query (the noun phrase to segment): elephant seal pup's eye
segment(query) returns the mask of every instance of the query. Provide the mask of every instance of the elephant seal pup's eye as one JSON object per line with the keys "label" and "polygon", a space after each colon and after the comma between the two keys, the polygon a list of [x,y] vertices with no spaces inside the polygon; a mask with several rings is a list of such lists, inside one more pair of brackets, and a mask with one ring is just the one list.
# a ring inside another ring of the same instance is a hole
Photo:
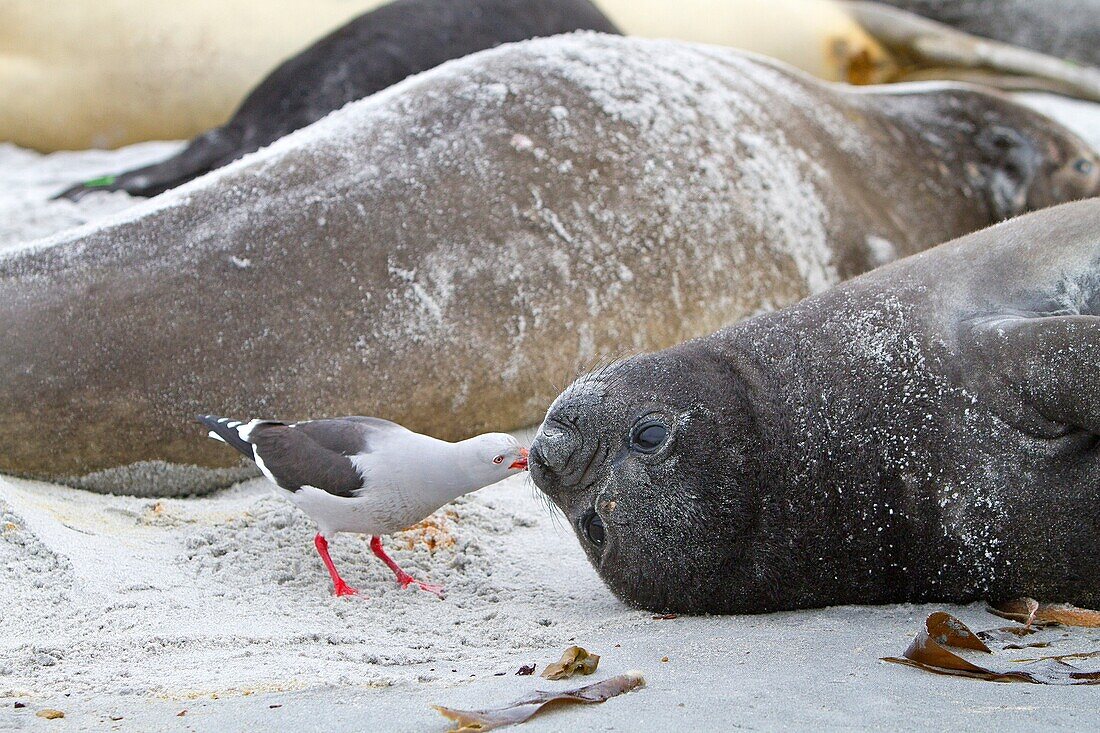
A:
{"label": "elephant seal pup's eye", "polygon": [[668,437],[668,429],[660,423],[648,422],[637,426],[632,433],[630,446],[633,451],[644,453],[653,453],[660,449]]}
{"label": "elephant seal pup's eye", "polygon": [[593,511],[589,511],[582,520],[582,529],[589,542],[595,546],[599,547],[603,545],[605,540],[605,536],[604,525],[601,518]]}
{"label": "elephant seal pup's eye", "polygon": [[1093,165],[1089,160],[1081,158],[1075,162],[1074,169],[1078,172],[1084,175],[1087,175],[1091,173]]}

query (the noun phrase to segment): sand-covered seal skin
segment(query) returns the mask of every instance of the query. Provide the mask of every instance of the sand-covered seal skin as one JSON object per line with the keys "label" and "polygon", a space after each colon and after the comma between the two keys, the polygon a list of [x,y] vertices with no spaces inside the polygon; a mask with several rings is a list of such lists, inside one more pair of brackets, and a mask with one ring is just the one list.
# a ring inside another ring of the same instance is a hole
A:
{"label": "sand-covered seal skin", "polygon": [[975,230],[1013,212],[1098,192],[1095,153],[1047,118],[980,90],[954,86],[895,86],[876,92],[822,84],[780,65],[725,49],[582,33],[508,45],[447,64],[347,107],[230,166],[128,210],[113,220],[14,251],[0,261],[0,471],[123,493],[192,493],[224,486],[234,461],[190,424],[194,413],[262,414],[291,421],[312,415],[371,413],[445,440],[536,424],[564,384],[587,365],[622,353],[663,348],[759,312],[784,306],[877,265]]}
{"label": "sand-covered seal skin", "polygon": [[1081,64],[1100,67],[1100,0],[877,0],[938,21],[966,32],[1020,46]]}
{"label": "sand-covered seal skin", "polygon": [[874,271],[784,310],[750,319],[705,338],[622,361],[573,383],[552,406],[531,448],[531,471],[536,484],[562,508],[603,579],[623,600],[647,609],[699,613],[760,612],[840,604],[992,600],[1026,596],[1090,606],[1100,603],[1100,366],[1100,200],[1092,199],[1023,216]]}
{"label": "sand-covered seal skin", "polygon": [[76,200],[94,191],[125,191],[136,196],[153,196],[239,158],[316,121],[336,109],[452,59],[506,43],[582,30],[617,33],[616,27],[588,0],[394,0],[347,23],[277,67],[247,96],[229,121],[199,136],[176,156],[149,166],[75,185],[58,196]]}

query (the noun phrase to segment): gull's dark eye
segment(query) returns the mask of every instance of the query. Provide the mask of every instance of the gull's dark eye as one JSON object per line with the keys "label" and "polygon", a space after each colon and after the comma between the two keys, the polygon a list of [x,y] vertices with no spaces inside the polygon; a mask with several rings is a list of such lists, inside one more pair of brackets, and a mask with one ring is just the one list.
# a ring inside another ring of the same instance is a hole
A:
{"label": "gull's dark eye", "polygon": [[1075,162],[1074,169],[1083,175],[1087,175],[1091,173],[1093,165],[1088,159],[1080,159]]}
{"label": "gull's dark eye", "polygon": [[649,422],[637,426],[631,435],[631,450],[643,453],[653,453],[660,449],[668,437],[668,429],[660,423]]}
{"label": "gull's dark eye", "polygon": [[604,524],[600,518],[594,511],[590,511],[582,521],[582,529],[589,542],[598,547],[602,546],[605,540]]}
{"label": "gull's dark eye", "polygon": [[504,456],[502,455],[498,455],[493,458],[493,463],[496,464],[500,464],[504,461]]}

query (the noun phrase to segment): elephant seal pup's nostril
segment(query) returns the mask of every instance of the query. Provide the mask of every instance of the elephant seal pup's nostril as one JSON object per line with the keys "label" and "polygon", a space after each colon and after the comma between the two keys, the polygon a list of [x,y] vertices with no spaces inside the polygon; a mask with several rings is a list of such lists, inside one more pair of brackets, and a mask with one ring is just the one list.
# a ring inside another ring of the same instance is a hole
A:
{"label": "elephant seal pup's nostril", "polygon": [[565,472],[573,455],[580,446],[580,439],[569,430],[559,426],[544,426],[539,432],[532,446],[532,457],[537,455],[537,461],[544,467],[559,475]]}

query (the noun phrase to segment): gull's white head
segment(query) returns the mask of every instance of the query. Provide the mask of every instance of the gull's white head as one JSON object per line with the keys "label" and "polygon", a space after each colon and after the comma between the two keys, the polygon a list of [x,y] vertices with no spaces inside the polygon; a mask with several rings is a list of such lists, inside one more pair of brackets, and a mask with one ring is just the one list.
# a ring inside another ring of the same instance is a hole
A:
{"label": "gull's white head", "polygon": [[505,433],[486,433],[462,442],[476,462],[476,472],[487,479],[487,483],[494,483],[505,478],[515,472],[527,470],[528,461],[528,450],[520,445],[514,437]]}

